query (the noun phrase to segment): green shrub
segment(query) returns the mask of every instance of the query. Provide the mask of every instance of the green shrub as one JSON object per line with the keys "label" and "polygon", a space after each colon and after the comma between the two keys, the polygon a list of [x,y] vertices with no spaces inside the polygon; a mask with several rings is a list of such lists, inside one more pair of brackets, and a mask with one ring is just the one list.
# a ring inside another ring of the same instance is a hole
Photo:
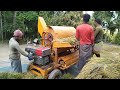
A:
{"label": "green shrub", "polygon": [[7,72],[4,72],[0,73],[0,79],[43,79],[45,78],[41,76],[41,77],[35,75],[29,72],[25,73],[13,73]]}
{"label": "green shrub", "polygon": [[1,73],[0,74],[0,79],[22,79],[23,75],[24,74],[16,73],[11,73],[7,72],[3,72]]}
{"label": "green shrub", "polygon": [[114,45],[115,44],[119,44],[120,46],[120,33],[117,33],[114,39],[113,40]]}

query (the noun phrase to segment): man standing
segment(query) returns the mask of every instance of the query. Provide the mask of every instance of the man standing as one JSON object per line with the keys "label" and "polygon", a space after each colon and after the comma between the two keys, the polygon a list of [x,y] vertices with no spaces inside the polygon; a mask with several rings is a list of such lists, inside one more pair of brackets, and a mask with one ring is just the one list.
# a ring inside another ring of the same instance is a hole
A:
{"label": "man standing", "polygon": [[100,50],[101,52],[103,41],[102,43],[103,39],[103,34],[104,34],[101,24],[102,23],[100,19],[95,19],[95,21],[94,21],[96,26],[95,33],[94,32],[95,42],[94,40],[95,43],[93,51],[93,55],[94,54],[98,57],[100,57]]}
{"label": "man standing", "polygon": [[9,41],[9,45],[10,51],[9,58],[11,62],[12,71],[15,72],[22,73],[22,68],[21,64],[20,53],[25,56],[29,58],[29,60],[32,60],[33,59],[31,55],[29,54],[28,54],[21,49],[20,49],[19,45],[19,41],[22,39],[23,35],[23,33],[19,30],[15,30],[13,36]]}
{"label": "man standing", "polygon": [[84,14],[83,17],[83,24],[82,24],[78,26],[77,25],[76,32],[76,39],[80,41],[80,45],[79,49],[80,55],[80,60],[78,62],[78,72],[80,72],[83,67],[88,61],[88,60],[92,55],[92,49],[94,48],[92,48],[94,44],[94,31],[92,26],[90,25],[89,25],[88,21],[89,23],[90,15],[88,14]]}

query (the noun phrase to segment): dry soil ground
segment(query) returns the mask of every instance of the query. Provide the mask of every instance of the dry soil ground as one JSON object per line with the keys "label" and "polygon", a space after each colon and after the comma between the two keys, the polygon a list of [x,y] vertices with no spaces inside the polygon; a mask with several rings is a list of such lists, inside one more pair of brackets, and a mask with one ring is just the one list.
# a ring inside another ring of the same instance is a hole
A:
{"label": "dry soil ground", "polygon": [[[3,72],[10,71],[10,67],[9,54],[9,48],[8,44],[0,44],[0,72]],[[22,54],[21,56],[21,60],[23,72],[26,72],[27,71],[26,67],[27,69],[27,66],[30,62],[26,56],[25,58]],[[74,66],[70,68],[67,70],[66,71],[71,74],[74,75],[76,75],[76,72],[73,72],[76,70],[73,70],[77,68],[73,68],[77,66],[75,64]],[[25,50],[25,46],[26,48],[27,46],[25,43],[24,45],[20,45],[21,49],[24,50]]]}
{"label": "dry soil ground", "polygon": [[[6,69],[2,70],[2,68],[6,67],[10,67],[9,54],[9,49],[8,44],[0,44],[0,71],[4,71]],[[25,65],[29,63],[30,61],[27,59],[28,58],[21,55],[21,61],[23,65]],[[21,46],[22,50],[24,50],[26,46],[27,45],[21,45],[20,48]]]}

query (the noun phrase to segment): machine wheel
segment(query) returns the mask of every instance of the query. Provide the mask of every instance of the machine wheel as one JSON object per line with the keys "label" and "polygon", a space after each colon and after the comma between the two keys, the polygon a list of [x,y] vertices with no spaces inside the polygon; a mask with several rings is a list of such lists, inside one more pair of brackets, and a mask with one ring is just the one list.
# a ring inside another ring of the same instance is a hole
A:
{"label": "machine wheel", "polygon": [[32,61],[28,64],[27,69],[28,72],[29,70],[29,68],[32,63],[33,65],[33,61]]}
{"label": "machine wheel", "polygon": [[60,79],[62,75],[62,72],[58,69],[54,69],[49,75],[48,79]]}

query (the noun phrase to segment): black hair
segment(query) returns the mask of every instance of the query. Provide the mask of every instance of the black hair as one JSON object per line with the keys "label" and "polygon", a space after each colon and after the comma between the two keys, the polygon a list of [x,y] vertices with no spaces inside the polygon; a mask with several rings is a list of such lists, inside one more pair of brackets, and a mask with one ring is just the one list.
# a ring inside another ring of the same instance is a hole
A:
{"label": "black hair", "polygon": [[95,22],[96,22],[101,25],[102,23],[101,19],[97,18],[96,20],[95,18]]}
{"label": "black hair", "polygon": [[88,21],[89,23],[90,15],[88,14],[84,14],[83,17],[83,21],[87,23]]}

